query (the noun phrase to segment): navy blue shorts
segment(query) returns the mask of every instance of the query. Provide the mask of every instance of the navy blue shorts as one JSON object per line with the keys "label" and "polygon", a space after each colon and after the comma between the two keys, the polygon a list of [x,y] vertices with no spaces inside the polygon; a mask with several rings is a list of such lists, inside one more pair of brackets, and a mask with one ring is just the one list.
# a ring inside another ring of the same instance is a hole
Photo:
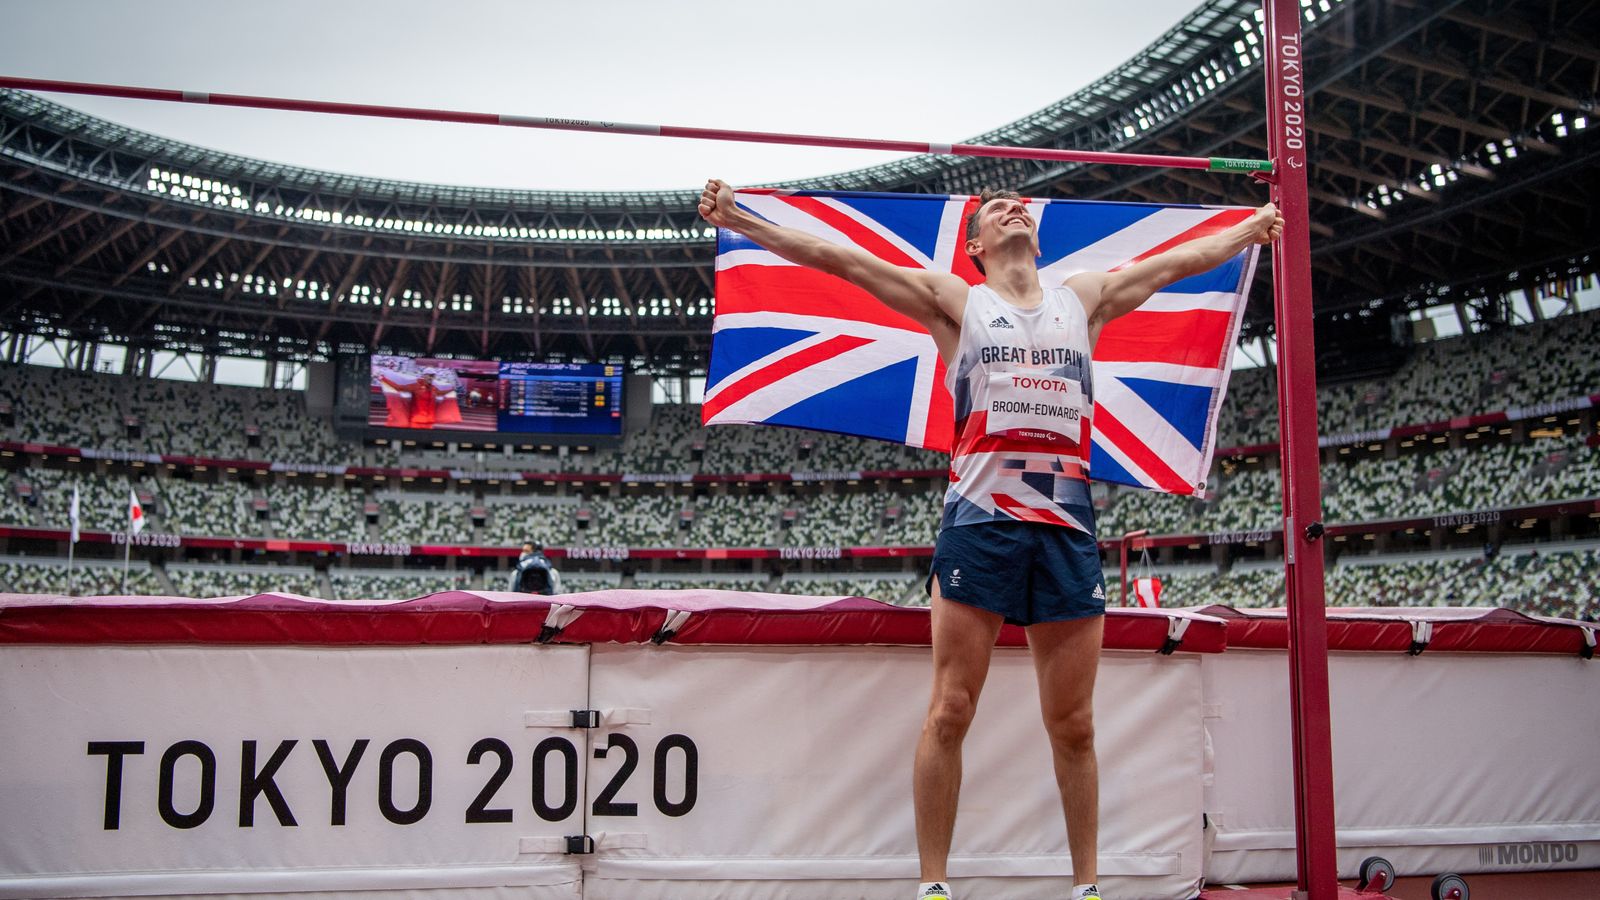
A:
{"label": "navy blue shorts", "polygon": [[1025,522],[988,522],[942,529],[938,535],[932,567],[925,589],[931,596],[933,579],[937,577],[942,597],[1003,615],[1007,623],[1023,625],[1076,619],[1105,614],[1106,601],[1101,562],[1095,538],[1079,530],[1062,526]]}

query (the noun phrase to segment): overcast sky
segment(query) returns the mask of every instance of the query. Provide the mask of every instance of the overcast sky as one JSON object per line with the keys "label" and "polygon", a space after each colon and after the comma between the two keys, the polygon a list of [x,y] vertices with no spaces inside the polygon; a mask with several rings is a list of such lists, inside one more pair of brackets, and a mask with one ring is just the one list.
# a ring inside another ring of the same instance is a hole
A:
{"label": "overcast sky", "polygon": [[[230,2],[187,0],[0,0],[0,71],[7,75],[217,92],[662,124],[953,142],[969,138],[1048,105],[1108,72],[1177,23],[1200,0],[1048,0],[880,2],[876,0],[572,0],[568,2],[361,0]],[[605,190],[693,188],[711,174],[739,183],[772,182],[830,174],[894,159],[893,154],[395,121],[53,95],[52,99],[135,128],[238,154],[314,168],[396,179],[511,188]]]}

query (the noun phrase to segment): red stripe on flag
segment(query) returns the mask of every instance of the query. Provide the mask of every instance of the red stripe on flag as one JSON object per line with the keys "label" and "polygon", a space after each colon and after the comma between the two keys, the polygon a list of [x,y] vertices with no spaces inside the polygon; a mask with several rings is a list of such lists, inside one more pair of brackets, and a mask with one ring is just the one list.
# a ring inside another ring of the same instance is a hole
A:
{"label": "red stripe on flag", "polygon": [[1092,353],[1095,362],[1161,363],[1202,368],[1218,368],[1225,359],[1232,320],[1231,314],[1225,311],[1199,310],[1176,312],[1134,310],[1106,324]]}
{"label": "red stripe on flag", "polygon": [[808,214],[845,235],[860,248],[894,265],[922,270],[926,268],[885,238],[848,215],[814,197],[796,196],[788,196],[780,198],[786,203]]}
{"label": "red stripe on flag", "polygon": [[718,315],[757,312],[846,319],[926,334],[927,330],[914,320],[889,308],[867,292],[835,276],[799,266],[742,265],[716,272],[716,311]]}
{"label": "red stripe on flag", "polygon": [[1252,209],[1229,209],[1220,211],[1212,217],[1123,263],[1109,271],[1116,271],[1127,267],[1194,239],[1218,233],[1234,225],[1247,219],[1255,213]]}
{"label": "red stripe on flag", "polygon": [[702,406],[702,422],[708,422],[729,406],[762,388],[806,368],[872,342],[870,339],[848,335],[838,335],[804,351],[795,353],[759,370],[728,386],[711,398],[706,398]]}
{"label": "red stripe on flag", "polygon": [[1171,468],[1128,428],[1097,403],[1093,416],[1094,428],[1098,431],[1155,481],[1158,487],[1171,493],[1183,495],[1193,495],[1194,487]]}
{"label": "red stripe on flag", "polygon": [[954,409],[953,398],[945,386],[947,368],[942,359],[937,359],[930,401],[926,416],[923,446],[927,449],[939,452],[949,452],[953,444],[954,429],[953,416]]}

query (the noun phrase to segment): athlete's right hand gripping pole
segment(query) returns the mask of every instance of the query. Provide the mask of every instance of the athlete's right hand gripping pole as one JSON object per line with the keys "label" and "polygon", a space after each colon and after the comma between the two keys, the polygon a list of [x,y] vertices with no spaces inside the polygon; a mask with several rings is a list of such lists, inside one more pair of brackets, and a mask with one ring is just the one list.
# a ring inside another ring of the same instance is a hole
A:
{"label": "athlete's right hand gripping pole", "polygon": [[1309,900],[1333,900],[1338,894],[1324,589],[1315,358],[1311,282],[1307,172],[1306,86],[1299,0],[1263,0],[1266,50],[1264,73],[1270,153],[1275,163],[1273,196],[1286,222],[1282,238],[1273,245],[1274,300],[1277,329],[1281,467],[1284,511],[1283,529],[1289,633],[1298,891],[1292,896]]}

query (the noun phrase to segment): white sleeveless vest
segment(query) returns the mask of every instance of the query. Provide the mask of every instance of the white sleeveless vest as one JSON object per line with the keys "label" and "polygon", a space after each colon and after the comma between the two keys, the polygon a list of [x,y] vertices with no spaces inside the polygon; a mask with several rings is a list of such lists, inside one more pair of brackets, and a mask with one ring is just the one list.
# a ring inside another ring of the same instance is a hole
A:
{"label": "white sleeveless vest", "polygon": [[947,386],[954,400],[955,436],[942,527],[1015,520],[1054,524],[1095,533],[1087,478],[1092,407],[1091,352],[1086,312],[1076,293],[1064,286],[1045,289],[1042,303],[1034,309],[1018,309],[984,284],[970,288],[953,366],[947,370]]}

